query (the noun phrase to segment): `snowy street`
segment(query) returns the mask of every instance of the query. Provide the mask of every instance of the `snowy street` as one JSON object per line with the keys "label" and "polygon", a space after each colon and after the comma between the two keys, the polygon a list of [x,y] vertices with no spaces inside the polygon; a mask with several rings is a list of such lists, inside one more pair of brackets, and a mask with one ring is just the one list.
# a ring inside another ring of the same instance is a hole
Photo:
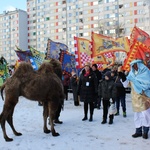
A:
{"label": "snowy street", "polygon": [[[150,131],[149,134],[149,138],[146,140],[141,137],[139,138],[132,138],[131,134],[134,134],[135,130],[133,119],[133,113],[132,109],[131,104],[130,94],[127,94],[126,102],[127,106],[127,116],[125,119],[122,115],[121,107],[119,116],[115,116],[113,125],[106,124],[102,125],[101,123],[102,119],[102,107],[100,110],[96,109],[94,111],[93,122],[86,121],[82,121],[83,116],[83,103],[81,103],[81,106],[74,106],[72,93],[69,93],[69,100],[67,101],[65,100],[64,110],[61,113],[60,120],[63,121],[63,124],[56,124],[55,127],[56,131],[61,135],[57,137],[53,137],[50,132],[50,134],[45,134],[43,131],[43,121],[42,114],[43,108],[40,106],[38,106],[38,102],[35,102],[27,100],[23,97],[20,97],[19,103],[17,105],[15,109],[14,116],[14,125],[17,131],[22,133],[22,136],[15,136],[7,123],[6,126],[6,130],[9,137],[13,138],[13,142],[5,142],[3,136],[1,128],[0,131],[0,149],[3,150],[142,150],[150,150]],[[1,113],[4,102],[0,99],[0,113]]]}

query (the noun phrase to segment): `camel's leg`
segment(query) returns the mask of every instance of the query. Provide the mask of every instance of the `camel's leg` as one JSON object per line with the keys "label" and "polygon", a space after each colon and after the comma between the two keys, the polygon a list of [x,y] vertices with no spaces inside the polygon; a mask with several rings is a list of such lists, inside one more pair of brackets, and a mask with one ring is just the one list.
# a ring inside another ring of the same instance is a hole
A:
{"label": "camel's leg", "polygon": [[13,117],[14,107],[13,109],[7,118],[7,121],[13,131],[13,133],[17,136],[21,136],[23,134],[21,133],[16,131],[13,124]]}
{"label": "camel's leg", "polygon": [[50,120],[51,130],[53,136],[59,136],[59,133],[56,132],[54,127],[54,123],[53,122],[55,118],[55,114],[58,107],[57,104],[53,103],[54,102],[49,102],[48,104],[48,108]]}
{"label": "camel's leg", "polygon": [[6,132],[5,123],[6,122],[3,112],[4,112],[4,110],[0,116],[0,122],[3,133],[3,138],[4,136],[5,141],[13,141],[13,139],[8,137]]}
{"label": "camel's leg", "polygon": [[[6,131],[5,125],[7,118],[10,113],[10,108],[5,105],[4,106],[2,113],[0,117],[0,122],[3,133],[4,139],[7,141],[13,141],[13,139],[8,137]],[[9,108],[9,109],[8,110],[8,108]]]}
{"label": "camel's leg", "polygon": [[47,102],[43,102],[43,116],[44,124],[44,128],[43,126],[44,133],[50,133],[50,131],[47,127],[47,123],[48,113],[49,115],[48,110],[48,103]]}
{"label": "camel's leg", "polygon": [[7,141],[12,141],[13,139],[8,137],[6,131],[5,125],[6,121],[7,120],[11,127],[14,132],[15,130],[13,124],[12,117],[12,113],[13,115],[14,108],[18,101],[18,98],[16,97],[7,97],[7,96],[6,94],[5,102],[2,113],[0,117],[0,122],[3,133],[4,139]]}

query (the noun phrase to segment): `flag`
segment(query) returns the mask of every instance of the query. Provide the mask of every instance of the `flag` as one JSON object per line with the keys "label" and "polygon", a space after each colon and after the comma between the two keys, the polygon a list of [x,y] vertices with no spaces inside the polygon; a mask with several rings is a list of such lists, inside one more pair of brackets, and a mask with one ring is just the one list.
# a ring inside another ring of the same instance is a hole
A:
{"label": "flag", "polygon": [[74,37],[74,42],[75,52],[76,68],[83,68],[83,67],[85,63],[85,62],[89,61],[90,62],[92,61],[91,54],[92,54],[91,47],[91,42],[89,40],[82,38]]}
{"label": "flag", "polygon": [[32,54],[30,50],[28,50],[24,51],[20,49],[21,50],[15,50],[16,53],[20,61],[22,61],[29,62],[30,60],[29,56],[32,56]]}
{"label": "flag", "polygon": [[107,52],[111,52],[109,51],[113,52],[118,51],[123,52],[121,51],[125,52],[128,52],[129,50],[129,43],[128,39],[124,37],[124,38],[113,39],[113,38],[99,34],[92,32],[92,57],[95,57],[101,54]]}
{"label": "flag", "polygon": [[10,77],[9,71],[8,64],[5,58],[3,57],[1,57],[0,60],[0,76],[3,81],[3,82],[9,77]]}
{"label": "flag", "polygon": [[145,65],[150,68],[150,47],[148,47],[144,44],[142,43],[137,41],[137,42],[134,43],[131,47],[130,51],[127,56],[127,57],[124,62],[123,69],[124,70],[129,71],[130,69],[130,65],[131,61],[133,61],[135,59],[140,59],[144,61]]}
{"label": "flag", "polygon": [[31,61],[37,63],[35,64],[39,69],[39,67],[43,62],[45,59],[45,54],[31,47],[30,48],[31,52],[33,57]]}
{"label": "flag", "polygon": [[61,49],[60,57],[60,61],[62,65],[62,68],[63,72],[64,72],[70,75],[71,77],[71,72],[74,71],[76,72],[76,66],[75,55],[72,54],[66,51],[62,50]]}
{"label": "flag", "polygon": [[131,46],[137,41],[142,43],[149,47],[150,45],[150,35],[141,29],[135,26],[134,27],[130,36],[130,46]]}
{"label": "flag", "polygon": [[36,62],[36,60],[33,55],[31,51],[32,50],[25,50],[27,51],[23,50],[22,50],[17,47],[17,51],[16,49],[15,51],[19,59],[19,61],[21,61],[30,62],[34,70],[37,70],[39,66],[38,65]]}
{"label": "flag", "polygon": [[68,51],[68,46],[62,43],[52,41],[51,39],[48,39],[46,51],[47,51],[46,54],[46,59],[52,58],[57,59],[59,59],[61,50]]}

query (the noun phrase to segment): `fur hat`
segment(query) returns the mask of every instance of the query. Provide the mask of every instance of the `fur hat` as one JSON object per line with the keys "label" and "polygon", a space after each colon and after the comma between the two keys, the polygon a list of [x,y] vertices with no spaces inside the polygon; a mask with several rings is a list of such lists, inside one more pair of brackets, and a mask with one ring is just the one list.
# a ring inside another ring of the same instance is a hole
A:
{"label": "fur hat", "polygon": [[84,66],[88,66],[91,67],[91,63],[90,62],[86,62]]}
{"label": "fur hat", "polygon": [[110,80],[111,76],[111,71],[107,71],[105,74],[105,76],[107,76]]}

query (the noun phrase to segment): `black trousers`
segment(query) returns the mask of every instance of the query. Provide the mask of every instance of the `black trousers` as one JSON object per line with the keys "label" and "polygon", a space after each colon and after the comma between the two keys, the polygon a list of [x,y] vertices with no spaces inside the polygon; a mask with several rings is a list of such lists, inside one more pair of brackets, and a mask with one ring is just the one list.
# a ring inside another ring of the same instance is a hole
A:
{"label": "black trousers", "polygon": [[107,120],[108,110],[110,106],[110,102],[109,99],[103,99],[103,119]]}
{"label": "black trousers", "polygon": [[68,100],[68,92],[69,86],[64,86],[64,89],[65,99]]}
{"label": "black trousers", "polygon": [[85,117],[87,117],[88,111],[88,104],[90,107],[90,116],[92,116],[94,111],[94,102],[90,102],[88,103],[84,102],[84,111]]}

